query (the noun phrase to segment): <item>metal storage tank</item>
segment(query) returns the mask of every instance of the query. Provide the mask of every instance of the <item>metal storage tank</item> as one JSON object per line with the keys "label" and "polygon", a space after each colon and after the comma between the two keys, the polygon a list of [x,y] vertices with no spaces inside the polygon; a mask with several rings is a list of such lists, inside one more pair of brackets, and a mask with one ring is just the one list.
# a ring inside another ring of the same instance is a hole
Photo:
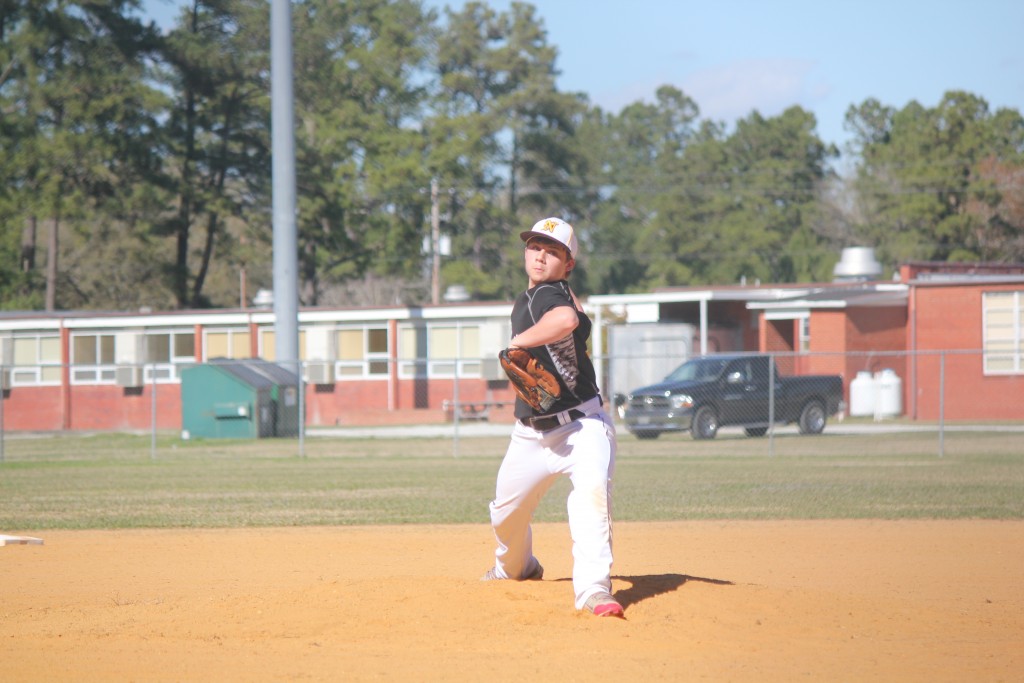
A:
{"label": "metal storage tank", "polygon": [[875,380],[877,388],[877,403],[875,413],[876,417],[891,416],[897,416],[902,414],[902,382],[898,375],[891,369],[885,369],[875,374]]}
{"label": "metal storage tank", "polygon": [[874,416],[877,399],[877,384],[871,372],[866,370],[858,372],[854,380],[850,384],[850,402],[849,413],[851,417]]}

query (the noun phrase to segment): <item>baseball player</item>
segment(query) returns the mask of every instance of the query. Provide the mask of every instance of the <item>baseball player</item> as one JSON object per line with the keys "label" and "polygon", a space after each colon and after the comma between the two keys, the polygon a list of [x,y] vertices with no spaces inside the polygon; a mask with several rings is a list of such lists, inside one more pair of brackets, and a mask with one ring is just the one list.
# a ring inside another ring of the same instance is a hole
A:
{"label": "baseball player", "polygon": [[488,507],[496,540],[495,564],[481,579],[541,580],[543,568],[532,552],[531,520],[538,503],[558,476],[567,475],[573,485],[566,504],[573,547],[573,584],[576,608],[601,616],[623,616],[623,608],[611,594],[612,539],[611,486],[616,450],[615,428],[603,407],[592,363],[587,353],[587,341],[593,325],[567,282],[578,252],[578,242],[571,225],[557,218],[546,218],[519,235],[525,244],[525,270],[530,286],[515,301],[511,315],[512,337],[509,346],[525,349],[557,375],[561,395],[543,414],[518,397],[515,410],[517,421],[497,476],[495,497]]}

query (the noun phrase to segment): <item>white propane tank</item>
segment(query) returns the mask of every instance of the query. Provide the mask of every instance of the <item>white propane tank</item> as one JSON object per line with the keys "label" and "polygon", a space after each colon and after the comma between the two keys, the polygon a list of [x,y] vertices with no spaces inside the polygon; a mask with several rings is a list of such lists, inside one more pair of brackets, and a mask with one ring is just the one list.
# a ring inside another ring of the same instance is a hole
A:
{"label": "white propane tank", "polygon": [[902,415],[902,382],[898,375],[891,369],[885,369],[875,375],[875,379],[877,390],[877,400],[875,412],[876,418]]}
{"label": "white propane tank", "polygon": [[850,402],[849,413],[851,417],[874,416],[877,397],[877,388],[875,379],[870,371],[860,371],[850,384]]}

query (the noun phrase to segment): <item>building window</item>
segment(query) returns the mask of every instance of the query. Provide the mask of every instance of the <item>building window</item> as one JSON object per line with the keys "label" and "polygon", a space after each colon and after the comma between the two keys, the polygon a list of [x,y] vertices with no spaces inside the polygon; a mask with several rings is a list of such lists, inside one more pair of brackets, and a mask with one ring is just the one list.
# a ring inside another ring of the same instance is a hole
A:
{"label": "building window", "polygon": [[52,385],[61,384],[61,347],[59,334],[27,334],[4,338],[3,343],[3,363],[9,366],[11,386]]}
{"label": "building window", "polygon": [[[270,361],[277,361],[276,344],[276,339],[274,327],[261,327],[258,334],[259,344],[259,352],[260,358]],[[305,331],[300,329],[298,332],[298,341],[299,361],[307,359],[306,348],[306,335]],[[280,359],[282,362],[288,360],[295,360],[293,359]]]}
{"label": "building window", "polygon": [[1024,373],[1024,291],[1000,291],[998,292],[984,292],[982,296],[983,314],[983,334],[984,374],[989,375]]}
{"label": "building window", "polygon": [[388,332],[385,327],[359,327],[336,330],[335,340],[337,353],[336,374],[339,379],[356,379],[369,377],[386,378],[389,372]]}
{"label": "building window", "polygon": [[216,358],[239,359],[247,359],[251,357],[250,335],[248,329],[225,329],[227,330],[205,331],[205,359],[210,360]]}
{"label": "building window", "polygon": [[799,340],[798,345],[799,351],[805,353],[810,351],[810,317],[806,316],[798,319],[799,331]]}
{"label": "building window", "polygon": [[422,372],[424,360],[428,377],[480,377],[482,370],[480,332],[480,324],[465,324],[458,322],[428,324],[427,328],[402,327],[399,331],[399,347],[400,373],[402,377],[414,377],[418,366]]}
{"label": "building window", "polygon": [[71,338],[71,380],[72,384],[83,383],[114,383],[116,378],[115,343],[115,334],[85,333],[74,333]]}
{"label": "building window", "polygon": [[180,371],[196,363],[195,350],[195,336],[193,330],[172,331],[146,332],[144,336],[144,344],[145,378],[147,382],[158,381],[171,381],[178,380]]}

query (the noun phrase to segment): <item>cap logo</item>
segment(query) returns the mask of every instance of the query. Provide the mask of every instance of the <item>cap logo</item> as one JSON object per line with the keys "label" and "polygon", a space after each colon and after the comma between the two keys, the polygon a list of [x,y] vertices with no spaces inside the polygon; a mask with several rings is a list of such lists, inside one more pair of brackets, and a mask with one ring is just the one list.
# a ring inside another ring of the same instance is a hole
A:
{"label": "cap logo", "polygon": [[530,230],[521,232],[519,237],[525,242],[529,242],[532,237],[541,237],[552,240],[564,246],[568,251],[570,257],[575,258],[578,249],[577,240],[572,226],[561,219],[556,217],[549,217],[537,221]]}

